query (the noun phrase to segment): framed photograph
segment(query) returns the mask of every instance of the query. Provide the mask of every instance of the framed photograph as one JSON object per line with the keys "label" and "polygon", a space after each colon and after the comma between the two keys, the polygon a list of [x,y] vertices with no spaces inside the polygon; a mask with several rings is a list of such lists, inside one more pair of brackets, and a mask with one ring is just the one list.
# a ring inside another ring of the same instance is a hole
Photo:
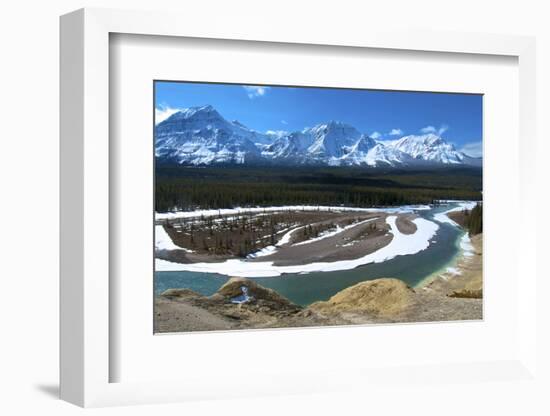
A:
{"label": "framed photograph", "polygon": [[211,83],[155,80],[155,333],[174,332],[482,319],[482,193],[482,94],[478,94]]}
{"label": "framed photograph", "polygon": [[[361,33],[288,30],[283,33],[269,24],[244,36],[233,34],[229,25],[201,25],[201,18],[182,26],[179,15],[82,9],[61,18],[61,397],[82,407],[261,395],[312,393],[378,385],[397,378],[404,383],[430,382],[437,372],[438,382],[530,379],[534,375],[536,338],[536,265],[531,248],[536,238],[528,216],[535,108],[534,41],[530,38],[473,34],[386,32],[373,28]],[[214,371],[232,375],[232,383],[207,376]]]}

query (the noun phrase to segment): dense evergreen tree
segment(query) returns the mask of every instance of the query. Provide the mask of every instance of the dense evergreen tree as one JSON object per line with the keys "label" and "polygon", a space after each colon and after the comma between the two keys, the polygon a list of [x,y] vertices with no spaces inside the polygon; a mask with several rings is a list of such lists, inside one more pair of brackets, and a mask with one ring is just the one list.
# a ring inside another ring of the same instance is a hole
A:
{"label": "dense evergreen tree", "polygon": [[465,225],[468,230],[470,236],[482,233],[483,229],[483,221],[482,204],[478,203],[471,211],[467,212],[465,219]]}

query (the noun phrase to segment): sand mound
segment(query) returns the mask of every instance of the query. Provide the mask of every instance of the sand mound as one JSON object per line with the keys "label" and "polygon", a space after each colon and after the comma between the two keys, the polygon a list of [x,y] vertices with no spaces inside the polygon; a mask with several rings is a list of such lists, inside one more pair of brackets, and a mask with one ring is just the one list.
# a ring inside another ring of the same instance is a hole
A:
{"label": "sand mound", "polygon": [[359,313],[371,315],[378,317],[393,316],[401,312],[415,301],[415,291],[400,280],[391,278],[382,278],[360,283],[343,290],[335,295],[325,302],[317,302],[309,306],[309,309],[322,314],[345,313]]}

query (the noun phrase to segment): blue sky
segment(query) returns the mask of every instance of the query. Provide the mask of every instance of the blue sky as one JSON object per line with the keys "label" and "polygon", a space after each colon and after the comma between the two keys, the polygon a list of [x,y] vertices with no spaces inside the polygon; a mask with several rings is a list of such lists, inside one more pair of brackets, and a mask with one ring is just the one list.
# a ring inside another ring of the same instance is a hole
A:
{"label": "blue sky", "polygon": [[460,149],[473,156],[481,156],[482,124],[482,95],[364,90],[240,85],[173,82],[157,81],[155,103],[157,122],[182,108],[212,104],[227,120],[237,120],[248,127],[259,131],[276,130],[295,131],[332,120],[344,122],[352,125],[362,132],[381,140],[398,138],[404,135],[437,132]]}

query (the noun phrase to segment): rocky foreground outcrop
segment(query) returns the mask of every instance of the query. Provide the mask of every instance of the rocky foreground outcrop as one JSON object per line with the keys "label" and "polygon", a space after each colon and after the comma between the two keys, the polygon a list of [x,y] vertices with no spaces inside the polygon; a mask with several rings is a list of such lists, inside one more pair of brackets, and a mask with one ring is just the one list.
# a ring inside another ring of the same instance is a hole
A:
{"label": "rocky foreground outcrop", "polygon": [[[207,297],[188,289],[169,289],[155,299],[155,331],[160,332],[168,332],[262,328],[272,328],[294,326],[301,325],[294,323],[296,317],[303,309],[271,289],[263,287],[251,280],[242,278],[232,278],[211,296]],[[243,295],[242,287],[248,288],[247,293],[250,299],[242,303],[233,303],[235,299]]]}
{"label": "rocky foreground outcrop", "polygon": [[341,291],[325,302],[316,302],[309,306],[309,309],[325,316],[330,316],[350,314],[357,314],[367,316],[374,318],[390,318],[399,314],[415,303],[416,292],[401,280],[389,278],[382,278],[374,280],[362,282]]}
{"label": "rocky foreground outcrop", "polygon": [[[363,282],[343,290],[332,297],[327,301],[317,302],[305,308],[293,303],[273,290],[261,286],[252,280],[241,278],[232,278],[214,294],[208,298],[188,289],[169,289],[155,299],[155,332],[168,332],[268,328],[320,326],[332,325],[398,322],[418,322],[452,320],[481,319],[482,315],[481,299],[451,297],[423,290],[415,290],[400,280],[391,278],[384,278]],[[233,303],[243,295],[243,286],[249,298],[244,303]]]}

